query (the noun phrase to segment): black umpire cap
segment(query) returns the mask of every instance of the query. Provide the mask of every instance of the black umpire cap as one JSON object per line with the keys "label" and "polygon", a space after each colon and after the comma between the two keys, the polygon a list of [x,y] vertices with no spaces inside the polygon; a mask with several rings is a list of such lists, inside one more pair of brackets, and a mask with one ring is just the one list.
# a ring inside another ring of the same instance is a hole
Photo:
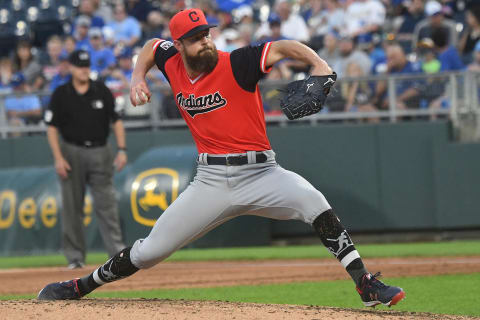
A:
{"label": "black umpire cap", "polygon": [[78,67],[90,67],[90,55],[87,51],[83,50],[75,50],[70,54],[69,59],[70,64],[71,64]]}

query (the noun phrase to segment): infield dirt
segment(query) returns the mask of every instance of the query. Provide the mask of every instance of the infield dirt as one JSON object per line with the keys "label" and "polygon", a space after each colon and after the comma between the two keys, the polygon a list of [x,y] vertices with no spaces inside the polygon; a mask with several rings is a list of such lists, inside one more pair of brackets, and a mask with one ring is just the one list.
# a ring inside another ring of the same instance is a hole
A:
{"label": "infield dirt", "polygon": [[8,313],[8,320],[42,319],[57,320],[72,319],[145,320],[150,319],[221,320],[231,319],[240,320],[318,320],[322,319],[335,320],[339,319],[350,320],[411,320],[454,320],[475,319],[466,317],[428,314],[424,313],[347,309],[304,306],[244,303],[236,303],[212,301],[155,300],[123,299],[88,299],[79,301],[63,302],[48,302],[32,300],[26,301],[6,301],[0,302],[0,311],[2,315]]}
{"label": "infield dirt", "polygon": [[[85,299],[80,301],[60,302],[43,302],[32,300],[0,301],[0,319],[113,319],[117,320],[130,319],[474,319],[466,317],[384,311],[356,310],[317,307],[195,301],[153,300],[136,299],[132,300],[118,299]],[[347,279],[347,275],[343,268],[333,259],[317,259],[315,260],[287,260],[204,262],[164,262],[148,270],[143,270],[129,278],[103,286],[97,291],[111,291],[142,290],[164,288],[213,287],[219,286],[316,281]],[[480,272],[480,256],[478,257],[445,257],[378,259],[364,259],[371,272],[381,270],[385,278],[406,276],[451,274]],[[65,268],[8,269],[0,271],[0,295],[35,294],[47,283],[66,280],[85,275],[94,270],[94,265],[78,270],[69,270]]]}

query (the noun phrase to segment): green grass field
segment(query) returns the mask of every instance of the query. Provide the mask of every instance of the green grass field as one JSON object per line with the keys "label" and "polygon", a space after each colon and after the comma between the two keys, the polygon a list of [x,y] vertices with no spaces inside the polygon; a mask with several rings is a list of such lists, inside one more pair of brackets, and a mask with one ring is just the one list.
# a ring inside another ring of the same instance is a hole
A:
{"label": "green grass field", "polygon": [[[343,280],[341,281],[315,282],[247,286],[238,286],[207,288],[175,289],[165,289],[142,291],[104,292],[90,294],[89,298],[130,298],[163,299],[210,300],[237,302],[246,302],[307,305],[353,308],[364,308],[351,281]],[[390,284],[400,286],[406,290],[407,298],[393,309],[403,311],[476,316],[480,316],[480,273],[466,275],[454,275],[396,278],[388,279]],[[36,295],[25,295],[21,296],[0,296],[0,300],[23,299],[33,299]],[[382,309],[387,307],[376,307]]]}
{"label": "green grass field", "polygon": [[[206,261],[239,260],[282,259],[305,259],[330,258],[331,254],[321,245],[311,245],[309,246],[256,247],[236,248],[204,249],[184,249],[177,252],[168,259],[168,261]],[[480,241],[452,241],[448,242],[407,243],[391,244],[378,244],[358,245],[356,246],[361,255],[366,258],[393,257],[464,256],[480,255]],[[11,268],[21,268],[55,266],[66,266],[66,261],[63,255],[59,254],[55,255],[32,256],[12,257],[2,257],[0,260],[0,269]],[[87,257],[87,264],[103,264],[107,256],[103,253],[90,253]]]}
{"label": "green grass field", "polygon": [[[361,308],[362,305],[351,281],[342,281],[316,282],[249,286],[243,286],[174,290],[156,290],[145,292],[99,293],[93,296],[98,297],[120,297],[124,298],[131,297],[201,300],[213,300],[246,302],[313,305],[355,308]],[[480,273],[475,274],[398,278],[387,279],[389,283],[405,288],[408,297],[394,308],[398,310],[450,314],[480,316]]]}
{"label": "green grass field", "polygon": [[[363,307],[351,281],[336,281],[312,282],[267,285],[180,289],[164,289],[144,291],[104,292],[92,294],[88,297],[181,299],[194,300],[210,300],[309,305],[356,308]],[[407,293],[407,298],[398,305],[395,310],[459,315],[480,316],[480,273],[467,274],[396,278],[389,278],[388,283],[403,287]],[[222,249],[188,249],[179,251],[168,260],[172,261],[238,260],[271,259],[301,259],[329,257],[329,253],[322,246],[293,246],[289,247],[244,248]],[[363,257],[459,256],[480,255],[480,241],[456,241],[450,242],[368,245],[357,246]],[[61,265],[66,264],[62,255],[22,257],[9,257],[0,259],[0,268],[27,267]],[[103,263],[106,256],[102,254],[90,254],[87,262],[93,264]],[[27,299],[34,298],[34,294],[23,296],[0,296],[0,300],[13,299]]]}

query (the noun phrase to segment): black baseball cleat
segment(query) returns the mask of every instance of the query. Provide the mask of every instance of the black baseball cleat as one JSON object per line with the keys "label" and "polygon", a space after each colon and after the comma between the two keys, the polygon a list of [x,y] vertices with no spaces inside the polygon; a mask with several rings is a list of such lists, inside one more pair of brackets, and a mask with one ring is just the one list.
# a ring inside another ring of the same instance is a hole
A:
{"label": "black baseball cleat", "polygon": [[44,287],[39,293],[37,297],[38,300],[69,300],[80,299],[82,296],[79,291],[78,287],[78,283],[77,283],[79,279],[74,279],[69,281],[61,282],[51,283]]}
{"label": "black baseball cleat", "polygon": [[396,304],[400,301],[405,297],[405,293],[402,288],[391,286],[386,285],[376,278],[381,276],[380,272],[378,272],[374,275],[368,273],[363,276],[360,287],[356,287],[357,291],[360,295],[363,302],[365,306],[370,307],[374,307],[379,304],[383,304],[389,307]]}

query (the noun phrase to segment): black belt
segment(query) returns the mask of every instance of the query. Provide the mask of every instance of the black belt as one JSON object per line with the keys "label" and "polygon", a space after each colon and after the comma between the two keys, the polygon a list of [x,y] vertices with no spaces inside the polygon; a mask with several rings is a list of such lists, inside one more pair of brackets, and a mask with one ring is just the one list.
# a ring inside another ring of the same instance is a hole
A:
{"label": "black belt", "polygon": [[[207,156],[207,161],[208,165],[219,165],[236,166],[248,164],[248,156],[246,155],[240,155],[238,156],[233,156],[219,157]],[[256,153],[256,163],[265,163],[267,160],[267,156],[263,153]]]}
{"label": "black belt", "polygon": [[106,140],[98,141],[88,141],[90,140],[82,141],[75,141],[65,140],[67,143],[82,147],[87,148],[101,147],[105,145],[106,145]]}

